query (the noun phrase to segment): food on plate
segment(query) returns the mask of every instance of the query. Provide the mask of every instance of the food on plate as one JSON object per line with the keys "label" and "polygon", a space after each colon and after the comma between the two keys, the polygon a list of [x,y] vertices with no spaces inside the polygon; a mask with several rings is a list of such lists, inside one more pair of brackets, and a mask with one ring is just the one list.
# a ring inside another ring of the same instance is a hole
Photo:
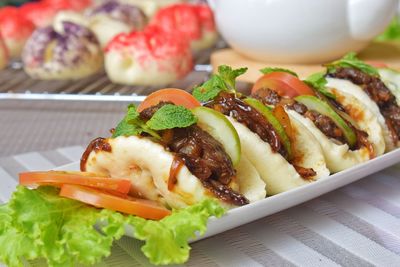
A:
{"label": "food on plate", "polygon": [[0,70],[6,67],[8,63],[9,58],[8,51],[8,50],[0,33]]}
{"label": "food on plate", "polygon": [[204,4],[187,4],[183,3],[169,6],[160,9],[155,15],[151,23],[157,25],[167,32],[172,32],[177,31],[181,33],[190,41],[191,47],[194,50],[199,50],[211,47],[217,40],[218,35],[216,29],[213,14],[209,6]]}
{"label": "food on plate", "polygon": [[79,79],[93,74],[97,72],[102,68],[103,62],[103,58],[100,45],[95,35],[87,28],[81,25],[64,21],[51,26],[37,29],[32,35],[28,41],[24,49],[22,58],[25,70],[32,78],[48,80],[57,79]]}
{"label": "food on plate", "polygon": [[273,106],[282,105],[290,116],[303,124],[311,132],[321,145],[330,172],[338,172],[379,155],[383,154],[385,147],[381,128],[375,116],[356,98],[340,92],[341,84],[329,85],[323,73],[317,73],[302,81],[293,72],[283,69],[267,68],[263,70],[264,74],[255,84],[252,90],[252,95],[267,105]]}
{"label": "food on plate", "polygon": [[[110,254],[112,242],[122,237],[126,232],[145,243],[141,249],[152,264],[181,264],[188,260],[190,248],[187,241],[205,232],[208,218],[212,216],[221,217],[226,210],[264,199],[267,194],[272,195],[304,185],[330,175],[327,166],[333,171],[340,171],[385,152],[385,142],[377,118],[367,105],[342,89],[342,81],[328,81],[324,73],[314,74],[303,81],[293,72],[285,69],[263,68],[264,76],[254,85],[251,98],[236,91],[236,77],[246,72],[245,68],[235,70],[227,66],[220,66],[218,72],[203,84],[195,88],[192,95],[180,89],[166,88],[150,94],[139,106],[129,105],[126,115],[111,132],[110,138],[97,138],[90,143],[82,156],[80,164],[81,171],[61,171],[27,172],[20,174],[20,184],[7,204],[0,206],[0,261],[10,266],[21,266],[27,261],[42,258],[51,266],[93,265]],[[396,95],[400,74],[390,69],[379,69],[380,77]],[[326,148],[332,149],[338,159],[329,158]]]}
{"label": "food on plate", "polygon": [[105,47],[109,41],[111,41],[114,37],[120,33],[128,33],[132,31],[139,31],[143,29],[147,23],[147,18],[141,9],[133,5],[120,3],[117,1],[107,1],[88,10],[86,19],[88,23],[88,27],[95,33],[102,47]]}
{"label": "food on plate", "polygon": [[398,102],[396,87],[391,85],[391,77],[385,69],[379,70],[358,59],[354,53],[350,53],[341,59],[327,65],[328,69],[327,76],[328,86],[337,84],[340,82],[343,86],[336,88],[342,92],[352,95],[363,103],[378,119],[380,125],[383,130],[386,146],[386,151],[392,150],[400,145],[400,108]]}
{"label": "food on plate", "polygon": [[25,44],[27,40],[31,35],[35,28],[32,22],[23,15],[18,8],[14,7],[4,7],[0,9],[0,34],[2,35],[10,56],[12,58],[19,58]]}
{"label": "food on plate", "polygon": [[[19,185],[7,204],[0,206],[0,261],[11,267],[16,266],[23,266],[27,260],[44,259],[50,267],[63,266],[92,265],[99,262],[105,257],[110,255],[113,241],[119,239],[124,235],[126,227],[130,228],[134,237],[145,242],[141,249],[152,264],[176,264],[183,263],[188,260],[190,248],[188,240],[195,237],[195,233],[204,234],[207,224],[208,218],[212,216],[221,217],[225,210],[211,199],[183,209],[172,211],[170,215],[160,220],[145,219],[137,216],[126,215],[107,209],[96,208],[73,199],[77,190],[67,184],[63,192],[68,198],[60,197],[60,189],[48,186],[42,186],[37,189],[31,190]],[[87,191],[94,192],[89,188],[83,188]],[[117,206],[121,207],[120,203],[113,203]],[[142,203],[138,202],[133,204],[137,206]],[[81,194],[75,198],[82,198]],[[96,195],[97,199],[102,195]],[[87,200],[93,201],[92,197]]]}
{"label": "food on plate", "polygon": [[235,92],[235,78],[244,73],[246,69],[233,70],[227,66],[220,66],[219,73],[214,75],[210,80],[195,89],[193,94],[198,100],[205,102],[205,106],[220,112],[228,117],[238,133],[240,138],[242,153],[254,166],[267,185],[267,194],[272,195],[277,194],[328,176],[329,174],[320,145],[310,132],[296,119],[290,118],[281,106],[271,109],[265,106],[259,101],[253,98],[249,98]]}
{"label": "food on plate", "polygon": [[178,3],[187,2],[184,0],[118,0],[119,2],[138,6],[139,7],[144,11],[147,16],[151,17],[155,14],[157,10],[163,7]]}
{"label": "food on plate", "polygon": [[128,34],[123,33],[116,36],[108,45],[105,50],[105,67],[107,74],[112,81],[118,83],[132,85],[159,85],[172,83],[176,80],[181,78],[191,71],[193,64],[192,56],[189,45],[185,39],[179,34],[175,33],[167,34],[157,27],[150,26],[141,32],[134,31]]}
{"label": "food on plate", "polygon": [[[153,200],[173,208],[180,208],[197,203],[207,198],[213,197],[219,200],[226,207],[243,205],[266,197],[265,186],[253,166],[245,160],[241,161],[240,142],[235,129],[227,119],[219,113],[199,105],[191,110],[179,105],[184,105],[190,108],[194,107],[180,100],[170,99],[166,100],[161,96],[156,103],[150,94],[151,105],[138,110],[135,106],[130,106],[125,117],[114,130],[112,138],[96,138],[88,147],[81,159],[81,170],[108,175],[114,178],[129,178],[136,193],[147,199]],[[179,91],[178,89],[166,89],[166,95],[172,90]],[[194,99],[189,93],[186,97]],[[245,190],[241,189],[241,183]]]}

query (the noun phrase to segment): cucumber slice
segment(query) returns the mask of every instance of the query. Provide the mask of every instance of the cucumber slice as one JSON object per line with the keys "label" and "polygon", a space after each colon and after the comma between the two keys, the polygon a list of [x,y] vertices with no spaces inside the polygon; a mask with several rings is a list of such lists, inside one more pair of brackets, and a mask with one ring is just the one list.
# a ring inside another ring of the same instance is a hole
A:
{"label": "cucumber slice", "polygon": [[273,114],[270,107],[265,106],[263,103],[256,99],[252,98],[247,98],[243,100],[245,101],[244,102],[252,107],[262,114],[272,126],[276,131],[280,138],[280,139],[288,154],[289,159],[292,157],[292,153],[290,140],[284,128],[279,121]]}
{"label": "cucumber slice", "polygon": [[239,137],[234,127],[228,119],[222,114],[212,109],[205,107],[197,107],[192,110],[193,114],[198,118],[198,126],[209,133],[213,137],[222,144],[226,152],[230,157],[234,166],[237,166],[240,160],[241,154],[241,146]]}
{"label": "cucumber slice", "polygon": [[318,98],[314,96],[303,95],[295,98],[295,100],[305,105],[308,109],[316,111],[323,115],[324,115],[332,119],[335,124],[342,130],[345,137],[351,149],[356,144],[357,138],[355,133],[342,117],[338,114],[331,108],[329,104]]}

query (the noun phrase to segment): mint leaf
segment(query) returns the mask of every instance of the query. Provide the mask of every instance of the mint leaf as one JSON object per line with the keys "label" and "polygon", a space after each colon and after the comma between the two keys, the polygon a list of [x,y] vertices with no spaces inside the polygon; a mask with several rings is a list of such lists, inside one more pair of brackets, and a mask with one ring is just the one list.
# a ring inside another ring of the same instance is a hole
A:
{"label": "mint leaf", "polygon": [[220,92],[225,91],[231,91],[236,92],[236,78],[246,72],[247,68],[232,69],[230,66],[222,65],[218,67],[218,73],[211,76],[211,78],[202,85],[195,88],[194,89],[192,94],[195,98],[201,102],[206,102],[211,100],[218,96]]}
{"label": "mint leaf", "polygon": [[161,139],[157,132],[154,131],[148,127],[144,121],[140,118],[139,113],[137,110],[136,106],[132,104],[128,106],[127,112],[125,116],[117,126],[114,131],[112,137],[115,138],[119,136],[128,136],[139,135],[143,133],[146,133],[153,137],[157,139]]}
{"label": "mint leaf", "polygon": [[321,72],[310,75],[306,80],[305,78],[304,82],[319,92],[327,97],[334,99],[336,99],[336,96],[327,90],[326,87],[327,81],[325,77],[325,74]]}
{"label": "mint leaf", "polygon": [[197,118],[193,115],[191,111],[186,108],[182,106],[178,106],[169,104],[163,106],[155,112],[151,119],[146,123],[147,127],[148,127],[154,130],[161,130],[177,128],[184,128],[192,125],[197,122]]}
{"label": "mint leaf", "polygon": [[374,76],[379,76],[378,72],[373,66],[369,65],[361,60],[357,58],[356,54],[355,52],[351,52],[347,54],[342,58],[329,64],[327,64],[328,70],[329,73],[333,73],[337,67],[351,68],[355,68],[369,75]]}
{"label": "mint leaf", "polygon": [[228,89],[225,83],[220,76],[214,74],[211,78],[202,85],[195,88],[194,89],[192,94],[198,101],[202,102],[206,102],[211,100],[215,98],[220,92],[229,90]]}
{"label": "mint leaf", "polygon": [[267,67],[260,70],[260,72],[264,73],[262,74],[267,74],[275,72],[285,72],[290,74],[296,77],[298,77],[298,75],[294,72],[290,70],[282,68],[274,67]]}
{"label": "mint leaf", "polygon": [[225,83],[229,89],[235,91],[236,89],[236,78],[246,72],[248,68],[231,69],[233,68],[231,67],[226,65],[222,65],[218,67],[218,74],[222,79]]}
{"label": "mint leaf", "polygon": [[[22,186],[18,186],[9,203],[0,207],[0,261],[11,267],[22,266],[24,261],[44,258],[50,266],[75,266],[79,264],[90,265],[100,262],[102,258],[110,255],[113,241],[120,239],[125,232],[125,225],[131,225],[134,229],[134,237],[146,241],[142,249],[152,264],[179,264],[188,260],[190,249],[187,241],[198,233],[203,234],[206,229],[208,218],[212,216],[220,217],[225,211],[217,201],[209,199],[184,209],[173,211],[171,215],[159,221],[147,220],[134,216],[126,216],[119,213],[105,209],[100,209],[72,200],[58,196],[59,189],[52,187],[41,187],[31,190]],[[103,226],[99,226],[100,232],[96,230],[95,225],[100,222]]]}

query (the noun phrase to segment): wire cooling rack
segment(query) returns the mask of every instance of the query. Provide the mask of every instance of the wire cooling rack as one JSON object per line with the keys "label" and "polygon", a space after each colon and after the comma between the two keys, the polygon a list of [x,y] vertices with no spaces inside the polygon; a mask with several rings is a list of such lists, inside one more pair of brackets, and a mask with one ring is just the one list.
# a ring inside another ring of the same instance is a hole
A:
{"label": "wire cooling rack", "polygon": [[[22,62],[12,62],[7,69],[0,71],[0,100],[18,99],[19,100],[63,100],[86,101],[142,101],[146,95],[160,88],[160,86],[156,87],[146,86],[130,86],[112,83],[104,72],[79,80],[51,81],[47,81],[31,79],[23,70]],[[212,68],[209,62],[210,55],[213,50],[226,46],[223,42],[219,42],[214,48],[195,54],[195,60],[196,64],[193,71],[184,78],[164,87],[175,87],[190,90],[195,86],[202,83],[210,75]]]}

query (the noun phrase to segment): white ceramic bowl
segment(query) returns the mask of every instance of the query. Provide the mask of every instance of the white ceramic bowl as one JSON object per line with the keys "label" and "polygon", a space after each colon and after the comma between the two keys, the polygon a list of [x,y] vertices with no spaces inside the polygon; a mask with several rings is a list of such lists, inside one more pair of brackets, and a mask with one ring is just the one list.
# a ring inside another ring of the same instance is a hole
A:
{"label": "white ceramic bowl", "polygon": [[214,10],[217,25],[221,34],[230,45],[237,51],[253,59],[277,63],[319,63],[331,60],[339,57],[350,51],[358,51],[365,47],[371,39],[384,30],[397,10],[398,0],[208,0]]}

